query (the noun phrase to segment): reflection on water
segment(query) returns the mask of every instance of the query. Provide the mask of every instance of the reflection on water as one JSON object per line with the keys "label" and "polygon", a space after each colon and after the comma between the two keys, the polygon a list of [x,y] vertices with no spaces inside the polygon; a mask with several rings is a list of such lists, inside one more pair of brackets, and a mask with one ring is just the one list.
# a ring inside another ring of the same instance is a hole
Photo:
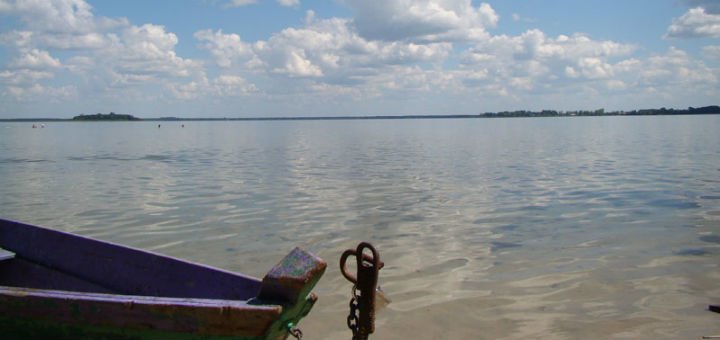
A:
{"label": "reflection on water", "polygon": [[707,304],[720,302],[720,124],[719,116],[518,119],[265,122],[190,122],[182,129],[169,123],[159,129],[152,123],[53,123],[37,130],[20,123],[0,123],[0,216],[53,227],[260,276],[295,245],[307,248],[331,262],[327,274],[316,289],[321,299],[303,325],[304,334],[313,339],[349,338],[345,323],[350,288],[334,264],[342,251],[365,239],[377,245],[387,266],[381,271],[381,284],[391,302],[378,314],[376,339],[509,338],[571,339],[576,338],[692,338],[720,332],[717,316],[704,310]]}

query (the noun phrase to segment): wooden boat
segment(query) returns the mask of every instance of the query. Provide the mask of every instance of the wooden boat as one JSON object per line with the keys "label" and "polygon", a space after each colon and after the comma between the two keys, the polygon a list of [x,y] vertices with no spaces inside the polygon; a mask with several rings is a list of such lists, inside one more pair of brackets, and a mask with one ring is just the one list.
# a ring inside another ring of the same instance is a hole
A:
{"label": "wooden boat", "polygon": [[286,339],[293,328],[311,309],[317,298],[311,291],[324,272],[326,264],[323,260],[298,248],[294,249],[260,280],[256,278],[120,245],[32,225],[0,219],[0,263],[0,332],[2,338],[131,339]]}

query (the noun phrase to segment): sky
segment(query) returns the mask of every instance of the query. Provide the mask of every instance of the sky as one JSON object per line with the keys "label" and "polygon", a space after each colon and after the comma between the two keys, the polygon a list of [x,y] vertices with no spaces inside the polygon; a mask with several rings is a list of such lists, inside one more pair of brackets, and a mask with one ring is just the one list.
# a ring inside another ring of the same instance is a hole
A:
{"label": "sky", "polygon": [[464,114],[521,110],[628,110],[644,108],[682,108],[720,104],[720,0],[500,0],[492,1],[448,0],[107,0],[0,0],[0,118],[70,118],[76,115],[113,112],[144,117],[263,117]]}

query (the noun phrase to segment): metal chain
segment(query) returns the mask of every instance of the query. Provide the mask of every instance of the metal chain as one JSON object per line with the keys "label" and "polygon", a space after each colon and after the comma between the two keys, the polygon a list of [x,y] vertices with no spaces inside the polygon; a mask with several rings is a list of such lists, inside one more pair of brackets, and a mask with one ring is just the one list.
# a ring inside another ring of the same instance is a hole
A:
{"label": "metal chain", "polygon": [[295,338],[299,340],[302,340],[303,334],[301,330],[292,323],[290,323],[287,325],[289,334],[293,336]]}
{"label": "metal chain", "polygon": [[[372,245],[366,242],[361,242],[356,249],[349,249],[344,252],[340,259],[340,266],[341,272],[346,279],[353,283],[352,296],[349,305],[350,309],[350,313],[347,318],[347,325],[353,334],[352,340],[367,340],[370,334],[374,332],[374,314],[378,272],[384,265],[380,259],[378,252]],[[354,275],[348,271],[346,264],[349,257],[354,257],[356,260],[356,274]],[[367,254],[367,250],[371,251],[372,255]]]}
{"label": "metal chain", "polygon": [[356,286],[353,286],[353,293],[349,303],[350,312],[347,318],[347,324],[348,328],[352,331],[353,335],[353,340],[357,340],[358,330],[358,303],[356,297]]}
{"label": "metal chain", "polygon": [[299,340],[302,340],[303,336],[303,334],[302,332],[299,328],[295,328],[290,330],[290,334],[294,337]]}

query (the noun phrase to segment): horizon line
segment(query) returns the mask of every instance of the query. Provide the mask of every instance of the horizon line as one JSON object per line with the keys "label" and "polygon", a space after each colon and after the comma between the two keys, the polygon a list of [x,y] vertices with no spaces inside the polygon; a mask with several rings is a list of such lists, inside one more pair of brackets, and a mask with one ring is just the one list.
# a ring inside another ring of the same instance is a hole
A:
{"label": "horizon line", "polygon": [[[476,114],[459,114],[401,115],[340,116],[305,116],[291,117],[287,116],[271,117],[157,117],[144,118],[138,117],[127,114],[118,114],[130,116],[137,120],[106,120],[102,119],[92,120],[82,120],[73,118],[86,115],[82,114],[71,118],[53,118],[45,117],[23,118],[0,118],[0,122],[80,122],[113,121],[119,122],[126,121],[272,121],[295,120],[387,120],[410,119],[462,119],[485,118],[529,118],[562,117],[607,116],[636,116],[659,115],[697,115],[720,114],[720,107],[713,105],[701,107],[684,109],[663,108],[659,109],[641,109],[625,111],[584,110],[566,111],[549,110],[535,111],[520,110],[512,111],[489,112]],[[92,116],[96,114],[88,114]]]}

